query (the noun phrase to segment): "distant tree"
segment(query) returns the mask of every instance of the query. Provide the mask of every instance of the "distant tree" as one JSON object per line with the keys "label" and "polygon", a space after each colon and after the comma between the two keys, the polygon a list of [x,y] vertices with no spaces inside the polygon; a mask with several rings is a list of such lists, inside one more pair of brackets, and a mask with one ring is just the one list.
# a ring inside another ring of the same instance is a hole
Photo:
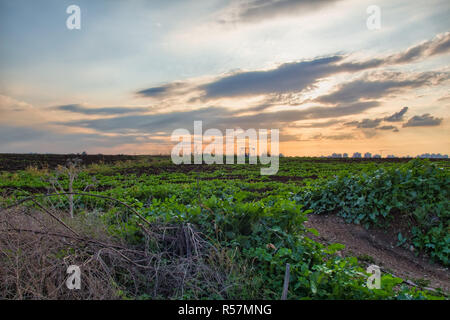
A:
{"label": "distant tree", "polygon": [[369,152],[368,152],[364,154],[364,158],[372,158],[372,154]]}
{"label": "distant tree", "polygon": [[375,158],[380,159],[381,157],[381,155],[377,154],[376,154],[372,157]]}
{"label": "distant tree", "polygon": [[343,153],[343,158],[348,158],[348,154],[347,153]]}
{"label": "distant tree", "polygon": [[361,156],[362,158],[361,153],[357,152],[355,152],[352,157],[353,158],[361,158]]}

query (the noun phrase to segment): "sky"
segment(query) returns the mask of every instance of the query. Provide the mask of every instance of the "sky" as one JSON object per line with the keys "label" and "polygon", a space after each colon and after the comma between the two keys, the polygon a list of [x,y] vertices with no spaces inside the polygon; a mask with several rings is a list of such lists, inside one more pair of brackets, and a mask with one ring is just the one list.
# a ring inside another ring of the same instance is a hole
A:
{"label": "sky", "polygon": [[[115,0],[77,1],[53,0],[0,0],[0,153],[41,153],[168,154],[174,145],[170,138],[173,131],[180,128],[193,132],[194,121],[203,120],[203,128],[232,129],[280,129],[280,152],[289,156],[318,156],[336,153],[370,152],[374,154],[405,156],[426,153],[450,154],[450,2],[446,0],[410,1],[394,0],[227,0],[120,1]],[[71,4],[80,7],[80,29],[69,29],[66,23],[73,13],[65,11]],[[379,28],[370,27],[377,15],[370,9],[374,4],[379,10]]]}

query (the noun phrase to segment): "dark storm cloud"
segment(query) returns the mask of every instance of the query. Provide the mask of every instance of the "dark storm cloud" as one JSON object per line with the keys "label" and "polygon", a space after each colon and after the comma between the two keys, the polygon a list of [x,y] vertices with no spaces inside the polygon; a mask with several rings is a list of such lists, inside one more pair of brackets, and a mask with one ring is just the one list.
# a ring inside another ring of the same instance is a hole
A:
{"label": "dark storm cloud", "polygon": [[72,104],[68,105],[63,105],[59,106],[51,107],[51,109],[76,113],[88,115],[114,115],[132,113],[138,113],[145,112],[150,110],[150,108],[136,107],[102,107],[88,108],[84,106],[76,104]]}
{"label": "dark storm cloud", "polygon": [[248,1],[244,4],[242,4],[238,7],[237,18],[230,22],[256,22],[275,17],[285,15],[300,15],[336,2],[339,0],[254,0],[252,1]]}
{"label": "dark storm cloud", "polygon": [[403,127],[418,127],[435,126],[439,126],[441,123],[443,119],[442,118],[438,118],[433,116],[428,113],[426,113],[426,114],[414,116],[407,121],[407,122],[403,124]]}

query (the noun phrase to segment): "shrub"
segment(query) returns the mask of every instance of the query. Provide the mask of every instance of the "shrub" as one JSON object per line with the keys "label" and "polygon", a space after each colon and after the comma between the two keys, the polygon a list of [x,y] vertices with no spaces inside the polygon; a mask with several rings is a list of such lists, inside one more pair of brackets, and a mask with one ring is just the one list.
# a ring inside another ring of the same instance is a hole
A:
{"label": "shrub", "polygon": [[449,173],[426,160],[415,159],[403,165],[396,167],[376,169],[370,169],[360,174],[345,174],[339,175],[330,180],[320,182],[312,186],[308,191],[298,194],[296,198],[317,214],[326,213],[335,213],[342,217],[348,222],[362,224],[367,228],[371,226],[387,226],[396,218],[407,222],[411,228],[411,242],[420,250],[428,253],[435,260],[445,265],[449,264],[448,258],[450,241],[450,209],[449,193],[450,177]]}

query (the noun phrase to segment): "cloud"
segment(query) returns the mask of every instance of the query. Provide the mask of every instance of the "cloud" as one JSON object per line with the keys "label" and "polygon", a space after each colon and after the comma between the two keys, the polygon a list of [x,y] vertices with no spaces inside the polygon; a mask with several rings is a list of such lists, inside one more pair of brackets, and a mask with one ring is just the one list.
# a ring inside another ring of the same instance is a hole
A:
{"label": "cloud", "polygon": [[354,121],[345,123],[346,126],[354,126],[358,128],[376,128],[380,123],[382,119],[364,119],[361,121]]}
{"label": "cloud", "polygon": [[330,127],[337,124],[341,123],[343,121],[336,120],[332,119],[334,120],[331,120],[323,122],[317,122],[304,124],[300,124],[291,126],[291,127],[300,128],[323,128]]}
{"label": "cloud", "polygon": [[437,35],[436,37],[431,40],[426,41],[420,44],[413,46],[401,53],[393,55],[387,58],[387,62],[394,64],[405,63],[411,62],[418,59],[446,53],[450,50],[450,32],[446,32]]}
{"label": "cloud", "polygon": [[381,126],[376,128],[376,129],[381,130],[393,130],[394,132],[398,132],[398,128],[396,126],[388,125],[384,125],[386,126]]}
{"label": "cloud", "polygon": [[223,77],[199,87],[205,92],[205,98],[214,98],[227,97],[246,96],[275,93],[281,93],[298,92],[316,83],[318,79],[329,75],[337,70],[334,63],[340,61],[343,57],[335,56],[320,58],[309,61],[303,61],[283,64],[273,69],[265,71],[258,71],[240,72],[227,76]]}
{"label": "cloud", "polygon": [[[407,111],[409,107],[403,107],[400,111],[393,114],[389,116],[382,118],[368,119],[364,119],[360,121],[352,121],[344,123],[345,126],[349,126],[357,128],[362,129],[367,139],[376,135],[376,131],[370,129],[382,130],[384,131],[391,130],[394,132],[399,132],[399,129],[395,126],[391,125],[387,125],[379,126],[382,121],[391,122],[399,122],[403,121],[403,116]],[[425,114],[421,116],[415,116],[411,118],[405,123],[404,122],[403,127],[433,126],[439,126],[443,119],[434,117],[429,114]]]}
{"label": "cloud", "polygon": [[161,86],[153,87],[146,89],[138,91],[137,92],[138,95],[145,97],[164,97],[170,94],[172,94],[183,89],[187,87],[187,84],[182,82],[172,82],[174,83],[169,83]]}
{"label": "cloud", "polygon": [[191,128],[194,120],[201,120],[209,122],[228,116],[232,113],[226,109],[217,107],[210,107],[201,109],[178,112],[171,112],[154,114],[138,115],[127,115],[110,118],[92,119],[61,122],[56,122],[52,124],[93,129],[104,132],[119,132],[123,133],[132,132],[142,132],[151,133],[163,131],[167,132],[179,128]]}
{"label": "cloud", "polygon": [[[241,71],[218,77],[208,82],[196,85],[194,80],[190,83],[179,81],[138,91],[137,94],[144,97],[163,98],[200,91],[197,96],[190,98],[191,102],[222,98],[244,97],[273,94],[280,94],[297,93],[314,87],[321,80],[336,74],[345,72],[354,73],[371,69],[410,62],[417,59],[447,52],[449,51],[450,33],[443,33],[430,40],[394,55],[379,57],[361,61],[352,61],[352,56],[334,55],[307,60],[285,63],[269,70]],[[337,92],[322,97],[320,102],[334,103],[358,101],[359,98],[372,99],[397,91],[403,88],[414,88],[424,84],[433,77],[437,77],[438,73],[429,72],[420,74],[416,79],[400,79],[391,72],[391,78],[371,80],[357,80],[341,86]],[[278,6],[282,1],[260,0],[254,3]],[[307,3],[305,0],[297,3]],[[447,74],[441,72],[441,76]]]}
{"label": "cloud", "polygon": [[[283,94],[299,92],[306,89],[313,87],[322,79],[341,72],[355,72],[377,67],[383,60],[375,60],[362,63],[357,62],[337,64],[345,58],[342,56],[330,56],[306,61],[286,63],[272,69],[263,71],[256,71],[238,72],[227,76],[221,77],[197,88],[204,91],[204,99],[245,96],[252,96],[266,94]],[[355,95],[362,91],[366,92],[367,98],[378,97],[377,91],[385,91],[390,88],[393,90],[397,87],[414,85],[415,81],[398,81],[392,80],[378,83],[359,80],[348,84],[340,90],[346,90],[335,94],[345,95],[349,97],[345,100],[341,99],[339,102],[345,102],[356,101],[351,94],[355,89],[359,91],[354,94]],[[328,102],[325,96],[320,102]],[[416,79],[423,82],[427,79]],[[374,92],[371,97],[370,92]]]}
{"label": "cloud", "polygon": [[280,133],[279,138],[279,142],[293,142],[302,140],[300,135],[294,135],[290,134]]}
{"label": "cloud", "polygon": [[361,62],[356,62],[344,63],[341,65],[349,70],[347,71],[355,71],[383,66],[409,63],[437,55],[448,53],[450,50],[450,32],[445,32],[437,35],[432,39],[413,46],[403,51],[386,57],[376,58]]}
{"label": "cloud", "polygon": [[431,72],[426,72],[411,76],[408,79],[398,80],[389,79],[392,77],[400,78],[403,76],[396,73],[391,73],[380,75],[373,75],[383,78],[376,80],[359,79],[339,85],[336,91],[329,94],[318,97],[316,101],[323,103],[335,104],[340,103],[348,103],[368,99],[378,99],[387,95],[406,89],[412,89],[427,85],[439,83],[448,79],[450,75],[447,73]]}
{"label": "cloud", "polygon": [[178,128],[192,128],[194,120],[202,120],[204,123],[204,129],[208,128],[217,128],[223,130],[227,128],[280,128],[296,121],[303,120],[334,118],[360,113],[380,105],[375,101],[368,101],[359,103],[329,107],[324,107],[318,106],[305,109],[287,110],[283,110],[275,112],[265,112],[252,115],[246,115],[242,116],[238,115],[241,111],[233,111],[229,109],[221,107],[210,107],[194,110],[142,115],[127,115],[111,118],[53,122],[53,124],[74,127],[79,127],[92,129],[103,132],[114,132],[127,133],[134,132],[153,133],[162,131],[169,132]]}
{"label": "cloud", "polygon": [[404,115],[407,112],[408,108],[409,107],[403,107],[399,112],[395,113],[390,116],[384,118],[383,120],[389,122],[399,122],[403,121]]}
{"label": "cloud", "polygon": [[0,95],[0,115],[5,116],[9,113],[11,112],[15,112],[26,111],[32,109],[31,105],[25,102],[21,101],[19,101],[8,96],[2,95]]}
{"label": "cloud", "polygon": [[[170,105],[180,101],[178,96],[187,95],[198,102],[204,102],[211,99],[264,96],[259,105],[252,100],[249,108],[237,110],[218,106],[198,107],[193,110],[164,112],[148,114],[155,109],[144,107],[89,107],[77,104],[62,105],[50,108],[56,110],[87,115],[111,116],[98,119],[89,119],[51,122],[47,119],[50,125],[90,129],[99,132],[90,134],[57,134],[38,129],[26,129],[2,127],[0,133],[4,137],[2,144],[25,141],[68,142],[76,140],[81,146],[93,144],[101,145],[132,144],[142,140],[148,141],[159,132],[166,132],[160,138],[166,138],[171,131],[178,128],[186,128],[192,130],[194,120],[201,120],[205,123],[203,129],[216,128],[223,130],[230,128],[326,128],[345,121],[337,119],[346,116],[358,115],[381,105],[379,99],[391,94],[432,84],[438,84],[450,78],[447,72],[428,72],[409,74],[397,72],[374,73],[366,72],[358,79],[338,85],[334,91],[309,101],[303,95],[304,91],[314,88],[324,79],[342,72],[354,73],[393,64],[410,62],[417,59],[447,52],[449,34],[447,33],[391,56],[360,61],[351,61],[349,56],[336,55],[282,64],[269,70],[239,71],[207,81],[174,82],[137,91],[138,96],[161,99],[161,105]],[[358,128],[362,130],[352,130],[352,134],[345,133],[336,135],[318,135],[317,139],[339,140],[352,139],[356,135],[369,138],[384,130],[398,131],[397,126],[381,125],[383,121],[389,123],[402,122],[409,107],[405,107],[394,114],[379,118],[345,122],[345,126]],[[435,126],[441,123],[442,119],[425,114],[412,117],[402,126]],[[298,141],[300,136],[287,134],[282,136],[282,141]],[[291,108],[271,112],[266,109],[280,105],[290,105]],[[316,102],[317,106],[307,107],[301,104],[306,102]],[[312,122],[319,119],[330,119],[322,122]],[[296,124],[297,121],[309,121],[305,124]],[[0,113],[3,112],[0,102]],[[266,3],[276,3],[267,0]]]}
{"label": "cloud", "polygon": [[11,143],[27,141],[34,141],[42,139],[45,134],[45,131],[29,127],[18,127],[6,125],[5,123],[0,126],[0,136],[2,137],[0,141],[0,145],[5,145]]}
{"label": "cloud", "polygon": [[266,112],[253,115],[238,116],[223,117],[218,124],[224,127],[235,127],[237,126],[245,128],[281,128],[291,124],[296,121],[332,118],[336,118],[360,113],[379,105],[376,101],[344,105],[340,105],[333,107],[324,107],[318,106],[305,109],[286,110],[282,110],[274,112]]}
{"label": "cloud", "polygon": [[377,135],[377,132],[375,128],[364,128],[363,127],[362,132],[365,138],[369,139]]}
{"label": "cloud", "polygon": [[77,104],[70,104],[68,105],[63,105],[59,106],[51,107],[51,109],[76,113],[87,115],[112,115],[132,113],[140,113],[145,112],[150,110],[150,108],[140,107],[98,107],[90,108]]}
{"label": "cloud", "polygon": [[140,95],[147,96],[158,96],[163,95],[169,91],[169,87],[167,84],[166,86],[154,87],[143,90],[136,92]]}
{"label": "cloud", "polygon": [[274,112],[268,112],[250,116],[231,117],[228,119],[224,119],[225,124],[228,120],[230,125],[236,123],[239,125],[251,125],[251,127],[267,128],[271,126],[279,127],[296,121],[305,120],[319,119],[334,118],[362,113],[367,110],[375,107],[379,105],[379,103],[375,101],[364,102],[345,105],[339,105],[332,107],[323,107],[319,106],[298,110],[285,110]]}
{"label": "cloud", "polygon": [[[364,119],[360,121],[352,121],[344,123],[345,126],[350,126],[355,127],[361,129],[368,129],[387,130],[391,130],[395,132],[399,131],[396,126],[389,125],[379,126],[382,121],[393,122],[400,122],[403,120],[403,116],[407,111],[409,107],[403,107],[400,111],[393,114],[389,116],[382,118],[368,119]],[[377,133],[373,130],[363,130],[367,138],[368,137],[373,137]]]}
{"label": "cloud", "polygon": [[123,135],[119,134],[109,135],[98,133],[72,133],[55,131],[47,128],[40,128],[21,126],[2,125],[0,128],[0,135],[2,138],[0,141],[0,146],[4,152],[45,152],[46,148],[50,151],[64,152],[65,153],[79,152],[93,148],[103,147],[104,148],[115,147],[130,144],[157,143],[159,145],[171,144],[163,138],[165,137],[156,137],[145,135],[134,134]]}
{"label": "cloud", "polygon": [[445,95],[447,96],[443,96],[437,99],[437,101],[446,101],[450,100],[450,95]]}
{"label": "cloud", "polygon": [[[229,22],[242,22],[249,23],[259,22],[263,20],[270,19],[280,16],[295,15],[303,14],[315,10],[336,2],[339,0],[254,0],[240,5],[237,9],[236,18],[232,19]],[[225,20],[224,23],[229,21]]]}
{"label": "cloud", "polygon": [[346,140],[355,139],[355,136],[352,134],[347,134],[329,135],[325,135],[319,134],[314,136],[310,139],[315,140]]}
{"label": "cloud", "polygon": [[414,116],[407,121],[407,122],[403,124],[403,127],[418,127],[435,126],[439,126],[441,123],[443,119],[432,116],[428,113],[426,113],[426,114]]}

